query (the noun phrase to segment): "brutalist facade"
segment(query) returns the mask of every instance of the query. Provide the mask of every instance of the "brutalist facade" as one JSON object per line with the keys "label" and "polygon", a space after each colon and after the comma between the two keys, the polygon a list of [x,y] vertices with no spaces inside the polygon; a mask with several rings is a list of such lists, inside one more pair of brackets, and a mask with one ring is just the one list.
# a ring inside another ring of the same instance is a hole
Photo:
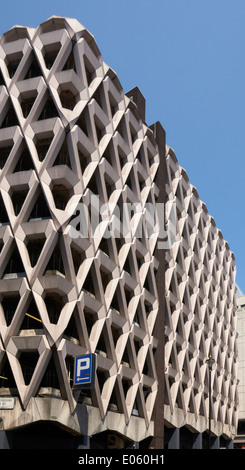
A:
{"label": "brutalist facade", "polygon": [[[2,35],[0,42],[0,249],[0,448],[161,448],[166,447],[184,447],[193,440],[183,435],[188,431],[199,447],[208,427],[208,369],[205,361],[211,353],[215,361],[212,373],[212,436],[231,442],[236,431],[237,383],[235,284],[235,263],[233,255],[172,151],[165,144],[165,133],[159,121],[149,127],[145,122],[145,101],[137,87],[125,95],[116,73],[104,62],[93,36],[76,19],[52,17],[35,29],[17,26]],[[94,387],[81,390],[74,388],[74,358],[89,353],[97,355]],[[166,215],[168,203],[176,210],[174,220]]]}
{"label": "brutalist facade", "polygon": [[237,342],[238,352],[238,378],[239,382],[238,387],[239,409],[238,418],[237,435],[234,440],[234,448],[241,449],[245,449],[245,403],[244,394],[245,386],[244,388],[245,380],[244,372],[245,342],[244,340],[245,330],[244,326],[245,322],[245,296],[237,285],[236,297],[237,309],[237,326],[238,338]]}
{"label": "brutalist facade", "polygon": [[[177,207],[177,226],[175,242],[166,254],[165,288],[166,294],[165,333],[165,408],[164,417],[166,426],[165,436],[168,447],[197,448],[206,448],[210,446],[214,448],[231,448],[237,431],[238,407],[237,372],[238,362],[237,339],[237,323],[235,274],[236,269],[234,256],[204,204],[200,199],[197,190],[190,182],[185,170],[180,166],[172,149],[167,147],[166,155],[167,175],[167,198],[175,198]],[[211,410],[210,412],[209,369],[205,361],[211,356],[214,362],[211,372]],[[211,436],[211,443],[209,437],[209,429]]]}

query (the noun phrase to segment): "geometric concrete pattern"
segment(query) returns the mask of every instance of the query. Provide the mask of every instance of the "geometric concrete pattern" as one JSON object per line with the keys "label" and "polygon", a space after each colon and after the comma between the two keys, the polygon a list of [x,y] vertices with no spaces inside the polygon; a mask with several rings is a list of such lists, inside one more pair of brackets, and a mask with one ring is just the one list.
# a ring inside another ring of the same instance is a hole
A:
{"label": "geometric concrete pattern", "polygon": [[234,443],[236,448],[242,448],[245,444],[245,296],[240,290],[237,285],[236,297],[237,309],[237,327],[238,337],[237,341],[238,355],[238,378],[239,382],[238,387],[239,406],[238,421],[238,432]]}
{"label": "geometric concrete pattern", "polygon": [[100,53],[92,35],[76,20],[53,16],[35,29],[17,26],[2,35],[0,42],[0,222],[0,368],[2,395],[10,389],[12,394],[19,398],[24,410],[34,396],[59,396],[69,403],[70,413],[74,412],[81,392],[73,390],[73,356],[97,352],[97,365],[95,387],[83,400],[98,409],[102,420],[109,409],[122,413],[126,426],[132,415],[142,418],[145,429],[150,425],[157,389],[157,380],[153,354],[156,346],[153,334],[158,308],[158,300],[154,273],[158,266],[154,254],[157,238],[157,232],[147,239],[143,213],[142,238],[135,236],[135,223],[131,225],[127,236],[104,237],[100,230],[98,237],[76,238],[70,236],[71,222],[77,213],[73,211],[81,202],[91,209],[91,195],[99,195],[101,205],[110,202],[118,205],[149,202],[154,205],[158,194],[155,178],[159,163],[158,149],[151,130],[142,122],[135,103],[125,95],[115,72],[102,61]]}
{"label": "geometric concrete pattern", "polygon": [[212,432],[216,435],[233,436],[237,425],[237,408],[238,404],[237,385],[237,365],[238,359],[236,339],[235,265],[234,256],[204,204],[199,198],[196,188],[190,184],[185,170],[180,166],[172,149],[168,148],[166,153],[167,175],[167,193],[170,200],[176,201],[177,209],[177,234],[176,241],[171,250],[166,251],[167,262],[166,277],[166,333],[165,356],[166,385],[165,400],[165,421],[179,427],[187,424],[193,431],[202,432],[208,429],[209,405],[208,393],[209,371],[205,362],[210,354],[215,361],[212,371]]}
{"label": "geometric concrete pattern", "polygon": [[[148,237],[145,211],[133,216],[126,234],[121,224],[117,236],[108,236],[106,221],[102,219],[102,207],[109,202],[110,226],[116,219],[115,207],[122,209],[125,204],[151,204],[155,211],[159,193],[156,181],[160,153],[152,131],[145,123],[138,108],[130,97],[125,95],[116,73],[103,61],[93,36],[75,19],[52,17],[34,29],[17,25],[1,36],[0,44],[0,395],[16,397],[17,407],[24,424],[38,418],[28,411],[44,397],[61,398],[55,403],[67,403],[62,423],[68,427],[78,402],[82,402],[99,417],[93,429],[101,428],[109,412],[117,411],[113,426],[120,415],[124,431],[134,421],[142,438],[152,435],[153,411],[158,389],[158,380],[154,357],[157,345],[154,330],[159,308],[155,274],[159,264],[155,254],[158,236],[158,225]],[[232,253],[171,149],[167,147],[167,198],[177,204],[177,237],[172,247],[166,251],[165,293],[166,297],[166,313],[165,374],[161,371],[165,378],[165,425],[179,427],[186,425],[195,432],[202,432],[208,429],[208,368],[205,362],[210,353],[215,361],[212,372],[212,430],[215,435],[233,436],[237,421],[237,367],[235,281],[235,261]],[[94,389],[81,393],[73,388],[73,357],[89,352],[98,354]],[[84,230],[80,203],[88,209],[88,237],[75,237],[71,227]],[[99,195],[100,217],[96,235],[91,232],[94,195]],[[140,223],[142,236],[136,232]],[[19,426],[16,415],[13,426]]]}

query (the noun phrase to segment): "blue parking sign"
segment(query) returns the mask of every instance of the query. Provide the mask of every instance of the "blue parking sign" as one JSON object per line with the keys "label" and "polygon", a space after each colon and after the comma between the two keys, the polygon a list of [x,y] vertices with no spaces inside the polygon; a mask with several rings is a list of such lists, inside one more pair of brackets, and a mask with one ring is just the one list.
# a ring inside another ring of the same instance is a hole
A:
{"label": "blue parking sign", "polygon": [[96,357],[95,354],[86,354],[88,355],[79,356],[75,357],[74,368],[74,381],[73,383],[76,388],[84,388],[82,387],[92,388],[94,384],[95,368],[95,361]]}

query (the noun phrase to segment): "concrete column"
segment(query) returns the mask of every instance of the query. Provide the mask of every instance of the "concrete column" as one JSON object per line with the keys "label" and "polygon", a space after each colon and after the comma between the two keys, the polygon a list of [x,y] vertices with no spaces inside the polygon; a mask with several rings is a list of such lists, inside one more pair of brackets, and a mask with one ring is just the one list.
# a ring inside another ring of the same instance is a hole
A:
{"label": "concrete column", "polygon": [[81,440],[77,448],[78,449],[90,449],[90,436],[85,435],[81,437]]}
{"label": "concrete column", "polygon": [[197,433],[193,435],[192,449],[202,449],[202,433]]}
{"label": "concrete column", "polygon": [[139,442],[137,442],[135,441],[133,445],[133,449],[139,449]]}
{"label": "concrete column", "polygon": [[211,449],[220,449],[220,440],[219,436],[214,436],[216,437],[212,437],[211,440]]}
{"label": "concrete column", "polygon": [[226,443],[226,449],[233,449],[234,447],[234,443],[232,439],[231,440],[227,440]]}
{"label": "concrete column", "polygon": [[[154,421],[154,432],[153,447],[156,449],[164,449],[164,396],[165,392],[164,381],[164,374],[165,334],[165,306],[166,302],[164,285],[165,285],[166,255],[166,250],[159,247],[157,242],[156,247],[155,255],[159,263],[159,267],[156,274],[156,281],[158,293],[159,309],[155,324],[154,335],[158,341],[158,345],[154,357],[156,370],[159,378],[157,394],[152,418]],[[167,173],[166,166],[166,139],[165,132],[159,121],[149,127],[151,127],[158,146],[160,158],[160,162],[156,178],[156,184],[159,189],[157,203],[166,203],[167,199],[166,188],[166,178]]]}
{"label": "concrete column", "polygon": [[0,449],[11,449],[12,447],[12,436],[8,433],[5,431],[1,430],[0,433]]}
{"label": "concrete column", "polygon": [[168,449],[179,449],[180,447],[180,429],[178,428],[174,428],[176,429],[171,429],[170,433],[169,434]]}

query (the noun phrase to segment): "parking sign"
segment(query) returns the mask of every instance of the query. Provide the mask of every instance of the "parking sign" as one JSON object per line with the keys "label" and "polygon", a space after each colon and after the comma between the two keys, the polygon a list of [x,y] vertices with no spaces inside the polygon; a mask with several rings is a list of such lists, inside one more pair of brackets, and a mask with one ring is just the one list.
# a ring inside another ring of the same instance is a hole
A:
{"label": "parking sign", "polygon": [[77,388],[84,388],[82,387],[92,388],[94,384],[95,368],[95,362],[96,358],[95,354],[86,354],[88,355],[79,356],[75,357],[74,368],[74,386]]}

